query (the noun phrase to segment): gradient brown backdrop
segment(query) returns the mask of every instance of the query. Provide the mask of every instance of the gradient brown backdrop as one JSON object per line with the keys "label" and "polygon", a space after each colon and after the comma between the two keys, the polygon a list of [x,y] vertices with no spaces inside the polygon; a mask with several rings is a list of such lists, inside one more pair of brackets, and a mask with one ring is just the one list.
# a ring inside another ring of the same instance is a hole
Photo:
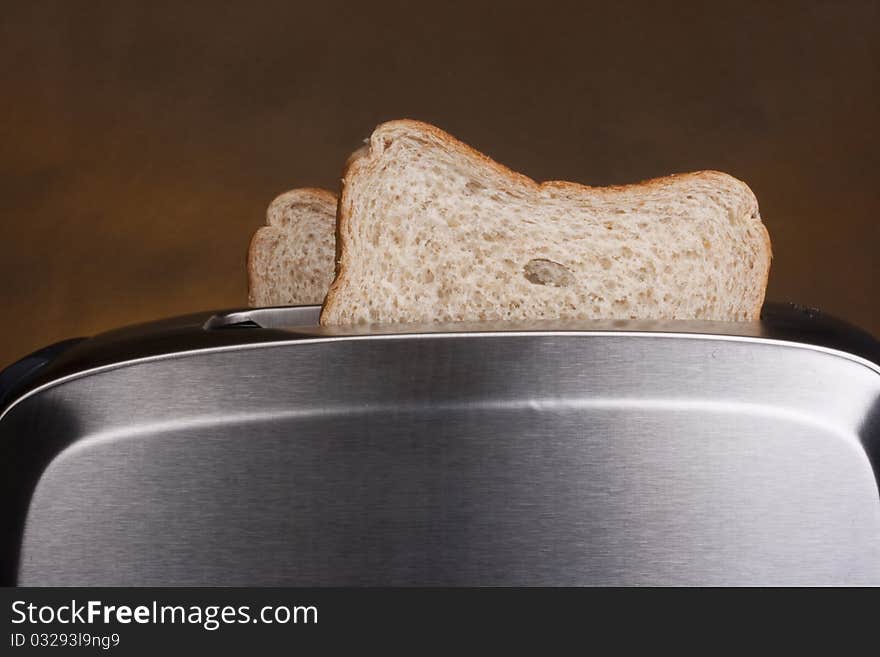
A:
{"label": "gradient brown backdrop", "polygon": [[243,306],[246,302],[245,252],[250,235],[263,221],[265,207],[277,193],[298,185],[336,187],[344,159],[381,120],[408,116],[433,122],[504,163],[537,179],[562,178],[594,184],[621,183],[671,173],[712,167],[746,179],[756,193],[775,248],[768,298],[814,304],[879,334],[878,281],[880,136],[877,127],[880,93],[880,2],[725,3],[434,3],[249,2],[245,3],[4,2],[0,30],[0,366],[46,343],[140,321],[207,308]]}

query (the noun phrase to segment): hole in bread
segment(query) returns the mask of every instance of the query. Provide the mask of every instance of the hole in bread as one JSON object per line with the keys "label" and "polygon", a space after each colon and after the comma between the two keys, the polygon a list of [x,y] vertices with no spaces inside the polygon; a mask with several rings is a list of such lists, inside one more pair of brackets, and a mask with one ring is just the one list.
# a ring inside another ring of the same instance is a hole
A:
{"label": "hole in bread", "polygon": [[538,285],[542,285],[556,287],[564,287],[574,284],[575,280],[573,273],[564,266],[554,261],[545,259],[531,259],[523,268],[525,278],[531,283]]}

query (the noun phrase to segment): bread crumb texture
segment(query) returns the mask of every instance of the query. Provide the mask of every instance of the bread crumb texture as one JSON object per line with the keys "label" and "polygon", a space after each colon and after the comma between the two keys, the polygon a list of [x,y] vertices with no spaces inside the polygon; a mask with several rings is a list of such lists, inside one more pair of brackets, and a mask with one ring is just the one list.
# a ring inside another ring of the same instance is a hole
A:
{"label": "bread crumb texture", "polygon": [[249,305],[253,307],[321,304],[334,277],[336,198],[330,191],[312,189],[297,189],[280,195],[270,205],[267,211],[267,225],[258,230],[252,240],[248,257],[249,289]]}
{"label": "bread crumb texture", "polygon": [[433,126],[413,121],[396,121],[379,126],[370,140],[370,148],[351,160],[346,171],[339,215],[340,265],[321,318],[323,324],[496,320],[568,319],[670,319],[751,320],[757,318],[763,302],[771,257],[769,237],[759,215],[757,200],[746,184],[724,173],[708,171],[670,176],[633,185],[596,188],[561,182],[539,184],[496,163]]}

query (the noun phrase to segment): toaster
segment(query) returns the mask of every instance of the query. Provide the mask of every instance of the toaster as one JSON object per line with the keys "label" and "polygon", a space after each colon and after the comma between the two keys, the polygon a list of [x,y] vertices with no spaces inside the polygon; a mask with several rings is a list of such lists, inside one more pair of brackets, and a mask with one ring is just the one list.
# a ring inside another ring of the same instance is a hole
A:
{"label": "toaster", "polygon": [[818,311],[788,304],[767,304],[757,322],[561,321],[319,327],[315,305],[197,313],[60,343],[25,357],[0,374],[0,461],[3,469],[2,584],[28,586],[283,586],[880,585],[880,346],[872,336]]}

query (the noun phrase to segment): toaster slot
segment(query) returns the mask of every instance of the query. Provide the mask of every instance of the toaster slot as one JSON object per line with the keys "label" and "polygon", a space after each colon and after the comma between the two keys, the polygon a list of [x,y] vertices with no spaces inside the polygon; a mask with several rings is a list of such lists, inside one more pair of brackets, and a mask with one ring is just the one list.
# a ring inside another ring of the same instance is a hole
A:
{"label": "toaster slot", "polygon": [[320,306],[287,306],[285,307],[272,307],[231,311],[213,314],[202,327],[207,331],[237,329],[287,329],[297,327],[317,327],[320,313]]}

